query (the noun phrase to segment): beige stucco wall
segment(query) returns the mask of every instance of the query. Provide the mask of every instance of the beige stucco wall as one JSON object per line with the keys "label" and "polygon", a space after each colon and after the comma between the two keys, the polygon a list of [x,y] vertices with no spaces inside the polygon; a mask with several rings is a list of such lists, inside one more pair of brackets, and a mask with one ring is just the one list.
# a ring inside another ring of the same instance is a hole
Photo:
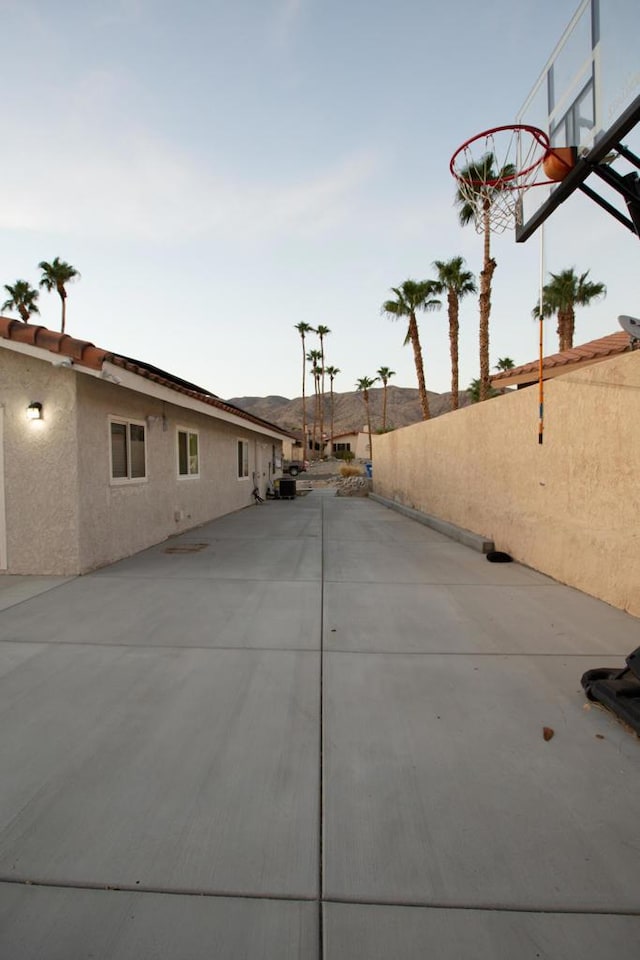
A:
{"label": "beige stucco wall", "polygon": [[[5,571],[12,574],[69,575],[87,572],[224,514],[252,505],[252,488],[257,484],[263,496],[273,477],[274,452],[281,459],[281,441],[253,430],[250,425],[228,423],[206,413],[189,409],[32,356],[2,348],[0,352],[0,402],[3,412],[4,491],[6,504],[7,563]],[[110,473],[110,417],[146,423],[147,476],[144,480],[113,484]],[[177,476],[177,428],[199,432],[199,477],[185,478]],[[249,441],[249,477],[238,479],[237,440]],[[40,423],[26,420],[26,405],[36,400],[44,404],[44,418]]]}
{"label": "beige stucco wall", "polygon": [[[77,572],[79,564],[78,525],[78,495],[75,410],[76,378],[74,372],[28,356],[19,355],[3,349],[0,353],[0,402],[4,409],[4,478],[4,482],[7,547],[7,571],[16,574],[71,574]],[[44,417],[42,421],[29,421],[26,417],[26,406],[35,401],[43,403]]]}
{"label": "beige stucco wall", "polygon": [[374,491],[385,496],[494,539],[497,549],[508,551],[515,559],[640,617],[640,527],[637,516],[640,499],[640,350],[562,376],[545,384],[545,443],[538,445],[538,392],[536,386],[508,394],[435,419],[374,438]]}
{"label": "beige stucco wall", "polygon": [[[213,417],[170,404],[100,380],[82,376],[78,384],[78,423],[80,486],[81,571],[86,571],[132,554],[170,536],[251,504],[255,471],[260,467],[259,485],[263,493],[269,477],[273,441],[245,428],[222,422]],[[109,430],[110,417],[146,422],[147,476],[144,480],[113,484],[110,477]],[[199,477],[179,478],[177,463],[177,432],[179,428],[199,432]],[[237,478],[237,442],[241,439],[249,440],[249,477]]]}

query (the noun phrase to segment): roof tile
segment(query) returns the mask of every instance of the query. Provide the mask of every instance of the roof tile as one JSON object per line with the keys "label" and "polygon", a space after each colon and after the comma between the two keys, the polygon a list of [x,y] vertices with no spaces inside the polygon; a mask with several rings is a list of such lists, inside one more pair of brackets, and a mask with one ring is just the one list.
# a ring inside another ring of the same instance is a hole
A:
{"label": "roof tile", "polygon": [[188,385],[182,380],[143,362],[124,357],[104,350],[87,341],[77,339],[65,334],[61,334],[39,325],[30,324],[7,317],[0,317],[0,338],[31,345],[59,355],[70,357],[75,364],[95,370],[101,370],[105,360],[137,375],[216,408],[235,415],[255,425],[268,428],[286,436],[293,436],[290,431],[253,415],[220,399],[208,391],[193,384]]}
{"label": "roof tile", "polygon": [[[543,370],[549,370],[560,367],[568,366],[613,356],[630,350],[630,339],[628,334],[623,331],[619,331],[601,338],[596,339],[568,350],[551,355],[543,358]],[[538,359],[495,375],[491,377],[491,382],[495,383],[528,373],[538,376],[539,366]]]}

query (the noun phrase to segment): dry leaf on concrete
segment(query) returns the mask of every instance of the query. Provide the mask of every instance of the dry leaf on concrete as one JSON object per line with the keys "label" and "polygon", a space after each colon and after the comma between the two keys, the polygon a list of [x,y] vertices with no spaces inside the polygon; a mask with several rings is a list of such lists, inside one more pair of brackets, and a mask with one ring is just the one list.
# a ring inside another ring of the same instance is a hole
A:
{"label": "dry leaf on concrete", "polygon": [[555,732],[552,728],[545,726],[543,729],[543,737],[545,741],[550,741],[553,737]]}

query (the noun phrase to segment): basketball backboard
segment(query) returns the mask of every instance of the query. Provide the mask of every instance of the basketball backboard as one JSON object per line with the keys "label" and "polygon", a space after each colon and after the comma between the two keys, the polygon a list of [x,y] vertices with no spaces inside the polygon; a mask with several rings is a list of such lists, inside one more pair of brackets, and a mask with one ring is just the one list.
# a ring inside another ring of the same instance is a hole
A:
{"label": "basketball backboard", "polygon": [[517,122],[539,127],[549,135],[551,147],[578,147],[579,160],[573,170],[556,186],[538,186],[523,193],[516,231],[516,241],[524,242],[577,188],[640,236],[640,184],[637,176],[640,126],[640,59],[638,55],[640,32],[640,0],[582,0],[578,8],[518,115]]}

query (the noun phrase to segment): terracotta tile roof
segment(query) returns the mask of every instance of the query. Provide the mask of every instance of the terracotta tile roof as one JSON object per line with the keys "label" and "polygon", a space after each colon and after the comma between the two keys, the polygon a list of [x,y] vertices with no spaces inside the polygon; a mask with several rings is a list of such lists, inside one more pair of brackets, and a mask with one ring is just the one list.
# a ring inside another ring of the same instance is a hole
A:
{"label": "terracotta tile roof", "polygon": [[24,322],[0,316],[0,338],[26,344],[48,350],[53,353],[68,357],[78,364],[97,370],[101,369],[103,362],[108,356],[107,352],[96,347],[90,342],[76,339],[50,330],[42,326],[29,324]]}
{"label": "terracotta tile roof", "polygon": [[[626,352],[631,349],[629,335],[623,331],[619,331],[601,338],[596,339],[568,350],[544,357],[543,362],[543,372],[550,376],[558,375],[571,367],[600,361],[612,356]],[[497,374],[491,377],[492,384],[501,386],[517,377],[522,383],[530,373],[532,380],[538,379],[539,360],[535,360],[528,363]]]}
{"label": "terracotta tile roof", "polygon": [[0,338],[37,347],[73,360],[74,366],[85,367],[94,370],[101,370],[105,361],[161,385],[216,408],[237,416],[256,425],[268,428],[285,436],[293,436],[290,432],[279,426],[257,417],[221,399],[206,389],[179,378],[150,364],[96,347],[93,343],[77,339],[50,330],[42,326],[30,324],[10,318],[0,317]]}

